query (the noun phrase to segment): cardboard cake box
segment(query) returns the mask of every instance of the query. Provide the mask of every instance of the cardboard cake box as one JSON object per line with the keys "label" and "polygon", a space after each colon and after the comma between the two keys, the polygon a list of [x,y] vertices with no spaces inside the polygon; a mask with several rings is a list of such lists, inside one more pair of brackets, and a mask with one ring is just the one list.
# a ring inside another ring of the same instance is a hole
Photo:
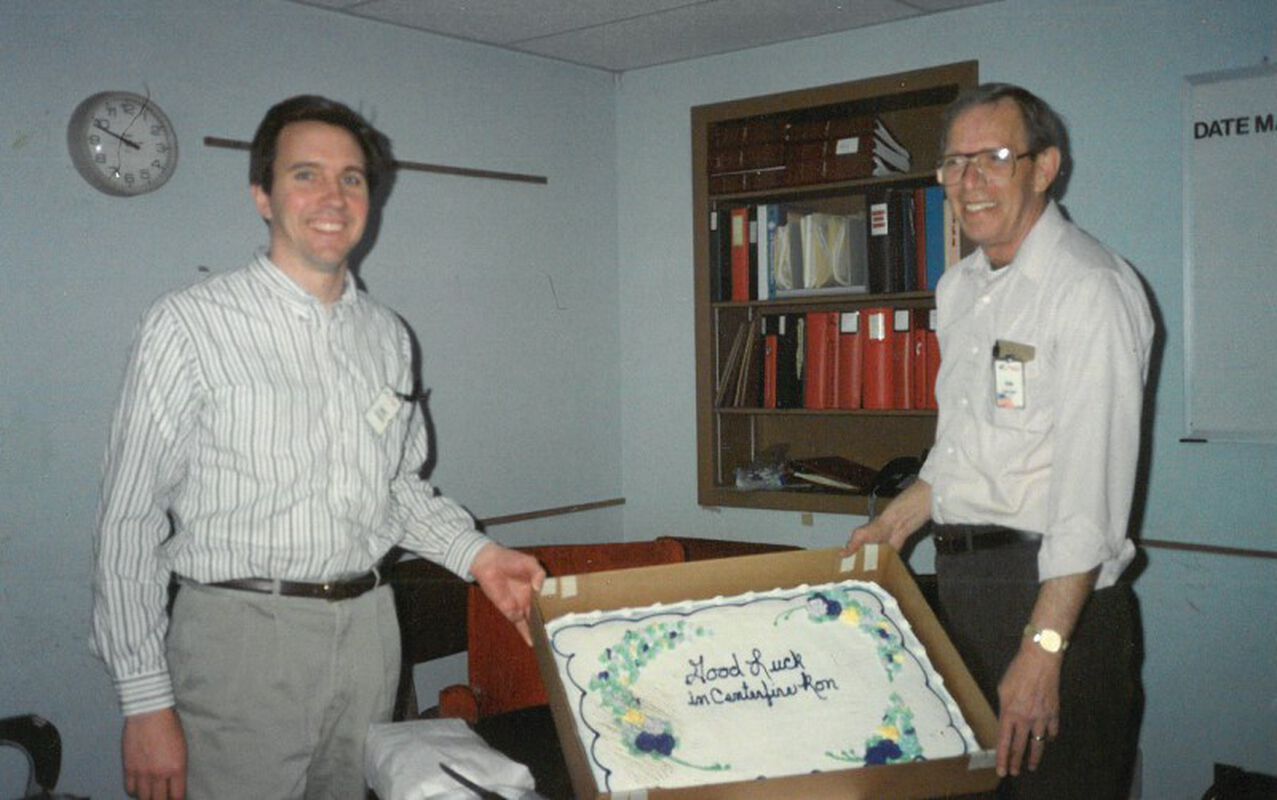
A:
{"label": "cardboard cake box", "polygon": [[[838,550],[806,550],[549,578],[534,607],[532,629],[539,668],[550,699],[551,710],[576,798],[765,798],[788,797],[819,798],[922,798],[956,796],[992,790],[997,784],[994,755],[998,730],[995,716],[899,556],[890,547],[870,545],[852,557],[843,557]],[[866,767],[674,789],[652,787],[640,792],[608,793],[598,788],[577,730],[572,703],[560,677],[545,629],[545,622],[571,612],[587,612],[703,599],[851,579],[875,582],[893,596],[963,714],[982,749],[968,755],[903,764]]]}

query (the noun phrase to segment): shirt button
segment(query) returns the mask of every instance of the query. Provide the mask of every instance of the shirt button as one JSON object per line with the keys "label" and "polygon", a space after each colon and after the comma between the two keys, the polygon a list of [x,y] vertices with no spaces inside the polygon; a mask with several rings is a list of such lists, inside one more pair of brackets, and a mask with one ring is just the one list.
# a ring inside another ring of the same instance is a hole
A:
{"label": "shirt button", "polygon": [[955,449],[951,446],[946,447],[946,453],[950,455],[952,455],[955,453]]}
{"label": "shirt button", "polygon": [[980,298],[980,302],[987,305],[991,302],[991,296],[985,295]]}
{"label": "shirt button", "polygon": [[972,355],[978,355],[981,349],[977,346],[972,346],[971,351]]}

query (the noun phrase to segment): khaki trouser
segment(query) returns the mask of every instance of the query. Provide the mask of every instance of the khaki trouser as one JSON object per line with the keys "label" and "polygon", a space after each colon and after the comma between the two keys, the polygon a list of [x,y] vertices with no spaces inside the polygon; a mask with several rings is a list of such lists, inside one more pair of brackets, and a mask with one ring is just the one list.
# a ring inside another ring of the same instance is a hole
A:
{"label": "khaki trouser", "polygon": [[364,743],[369,723],[389,721],[401,662],[399,633],[391,589],[384,585],[359,597],[337,602],[270,595],[184,583],[178,593],[166,645],[178,708],[188,747],[188,796],[193,800],[242,800],[246,798],[360,800],[365,797]]}

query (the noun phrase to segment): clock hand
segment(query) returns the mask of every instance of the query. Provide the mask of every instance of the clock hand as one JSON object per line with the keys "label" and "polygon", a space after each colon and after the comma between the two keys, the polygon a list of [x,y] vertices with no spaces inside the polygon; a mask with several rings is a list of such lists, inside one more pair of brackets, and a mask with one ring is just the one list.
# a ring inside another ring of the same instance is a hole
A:
{"label": "clock hand", "polygon": [[94,126],[101,131],[117,139],[125,145],[130,147],[136,150],[140,150],[140,145],[133,141],[123,136],[112,131],[102,123],[95,121]]}

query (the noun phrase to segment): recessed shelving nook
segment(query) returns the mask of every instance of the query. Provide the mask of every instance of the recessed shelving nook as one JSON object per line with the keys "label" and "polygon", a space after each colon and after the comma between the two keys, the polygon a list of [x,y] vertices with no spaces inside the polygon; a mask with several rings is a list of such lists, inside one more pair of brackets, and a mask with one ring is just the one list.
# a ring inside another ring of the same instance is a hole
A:
{"label": "recessed shelving nook", "polygon": [[[839,455],[876,470],[897,456],[921,456],[935,437],[935,405],[924,401],[922,377],[901,402],[868,402],[862,393],[877,385],[868,374],[849,383],[849,356],[809,357],[809,341],[822,314],[842,333],[869,327],[869,312],[887,312],[886,324],[923,326],[935,302],[926,271],[928,243],[934,249],[941,220],[925,196],[938,197],[934,177],[943,111],[962,89],[977,85],[978,63],[970,61],[818,87],[699,106],[691,110],[694,235],[698,498],[701,505],[865,514],[869,503],[864,494],[806,489],[741,489],[736,473],[779,453],[789,460]],[[906,205],[891,205],[892,225],[904,224],[916,233],[879,240],[876,215],[898,200]],[[950,216],[944,222],[949,264],[965,250]],[[841,389],[829,388],[822,402],[804,382],[837,382],[836,369],[844,376]],[[786,357],[799,359],[800,386],[775,375],[778,350],[782,375],[792,376]],[[857,355],[856,375],[870,355]],[[820,378],[821,363],[829,364],[829,374]]]}

